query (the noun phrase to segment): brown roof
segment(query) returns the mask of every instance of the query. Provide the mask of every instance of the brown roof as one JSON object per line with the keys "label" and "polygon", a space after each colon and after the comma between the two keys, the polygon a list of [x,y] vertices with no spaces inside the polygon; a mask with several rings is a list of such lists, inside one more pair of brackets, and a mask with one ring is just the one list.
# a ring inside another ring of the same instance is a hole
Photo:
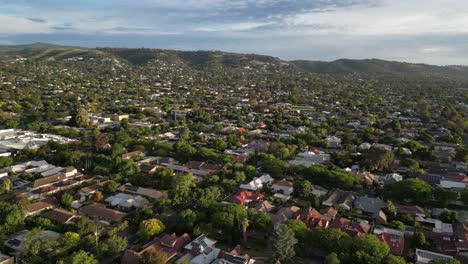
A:
{"label": "brown roof", "polygon": [[170,234],[166,234],[160,238],[155,238],[152,243],[145,248],[141,251],[139,253],[140,256],[144,254],[144,252],[150,251],[152,250],[159,251],[165,254],[167,257],[169,259],[175,256],[179,252],[181,252],[185,245],[187,245],[191,240],[190,236],[186,233],[178,237],[175,233]]}
{"label": "brown roof", "polygon": [[289,181],[283,180],[281,180],[276,182],[272,185],[276,185],[288,187],[293,187],[293,183]]}
{"label": "brown roof", "polygon": [[28,207],[28,212],[36,212],[44,209],[48,209],[54,207],[56,204],[56,199],[54,198],[48,198],[37,202],[31,203]]}
{"label": "brown roof", "polygon": [[58,208],[50,211],[46,212],[41,215],[42,216],[52,221],[57,223],[64,224],[71,220],[71,219],[75,217],[75,214],[69,211],[59,208]]}
{"label": "brown roof", "polygon": [[127,214],[123,212],[107,208],[104,204],[102,204],[94,203],[80,208],[80,213],[88,216],[92,218],[96,218],[102,220],[104,220],[110,222],[119,222],[123,220],[123,219]]}
{"label": "brown roof", "polygon": [[66,178],[64,174],[60,173],[49,176],[40,178],[35,180],[32,184],[32,188],[36,188],[45,185],[60,181]]}

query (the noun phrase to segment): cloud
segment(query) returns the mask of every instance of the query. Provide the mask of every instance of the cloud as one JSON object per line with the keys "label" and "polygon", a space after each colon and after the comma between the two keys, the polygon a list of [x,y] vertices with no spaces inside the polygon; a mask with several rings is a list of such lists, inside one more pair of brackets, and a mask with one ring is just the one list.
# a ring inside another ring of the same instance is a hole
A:
{"label": "cloud", "polygon": [[173,0],[104,0],[100,1],[78,0],[65,5],[56,0],[46,1],[22,0],[0,0],[0,34],[7,35],[9,40],[20,43],[40,41],[53,41],[70,45],[79,45],[177,48],[182,49],[209,49],[263,53],[284,58],[332,60],[342,57],[355,58],[367,58],[371,57],[442,64],[451,63],[468,64],[468,1],[452,0],[437,1],[415,0]]}
{"label": "cloud", "polygon": [[48,22],[44,19],[40,18],[26,18],[29,20],[33,22],[42,23],[46,23]]}

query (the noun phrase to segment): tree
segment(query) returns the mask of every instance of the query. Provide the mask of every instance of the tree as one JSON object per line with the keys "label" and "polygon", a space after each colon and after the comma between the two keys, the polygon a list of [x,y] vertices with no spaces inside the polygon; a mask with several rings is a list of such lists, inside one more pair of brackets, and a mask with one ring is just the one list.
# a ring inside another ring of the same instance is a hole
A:
{"label": "tree", "polygon": [[458,221],[458,213],[455,211],[450,210],[446,209],[444,209],[444,210],[439,217],[441,221],[442,221],[445,223],[454,223]]}
{"label": "tree", "polygon": [[102,200],[103,198],[103,194],[99,191],[97,191],[93,193],[92,196],[92,200],[96,202],[98,202]]}
{"label": "tree", "polygon": [[6,177],[3,177],[0,181],[0,194],[9,193],[11,191],[12,187],[12,183],[10,179]]}
{"label": "tree", "polygon": [[183,161],[187,161],[191,158],[196,154],[196,149],[190,145],[187,141],[183,140],[180,140],[174,144],[173,148],[176,155],[179,160]]}
{"label": "tree", "polygon": [[313,187],[311,182],[307,180],[305,180],[301,182],[298,189],[298,193],[300,197],[304,197],[306,198],[311,196],[312,195]]}
{"label": "tree", "polygon": [[457,260],[452,258],[448,259],[438,258],[440,259],[434,259],[429,262],[429,264],[459,264],[461,263]]}
{"label": "tree", "polygon": [[415,232],[410,239],[410,244],[412,248],[426,248],[428,245],[428,243],[425,237],[424,233],[420,232]]}
{"label": "tree", "polygon": [[274,254],[274,258],[278,259],[281,261],[288,260],[295,256],[296,254],[294,247],[298,242],[292,229],[287,226],[289,225],[284,224],[280,224],[275,226],[273,234],[271,238],[271,242]]}
{"label": "tree", "polygon": [[72,116],[70,120],[70,124],[74,126],[83,127],[87,126],[89,123],[88,113],[86,109],[82,108],[79,108],[76,112],[72,114]]}
{"label": "tree", "polygon": [[116,192],[118,186],[116,182],[112,180],[108,180],[103,186],[103,192],[108,195],[113,194]]}
{"label": "tree", "polygon": [[105,149],[109,147],[109,140],[107,134],[100,134],[96,137],[95,142],[95,147],[98,151],[99,150]]}
{"label": "tree", "polygon": [[0,169],[11,165],[13,162],[13,158],[9,157],[0,157]]}
{"label": "tree", "polygon": [[333,252],[329,254],[325,257],[324,262],[324,264],[339,264],[340,262],[340,261],[337,254],[334,252]]}
{"label": "tree", "polygon": [[388,254],[390,250],[388,245],[377,238],[376,236],[364,234],[360,236],[354,237],[351,247],[351,252],[353,263],[364,263],[368,264],[375,263],[381,263]]}
{"label": "tree", "polygon": [[72,255],[69,263],[74,264],[98,264],[98,262],[95,258],[94,255],[88,252],[81,250]]}
{"label": "tree", "polygon": [[177,225],[178,229],[182,231],[186,231],[193,230],[193,228],[197,219],[197,215],[196,212],[195,212],[190,209],[185,209],[180,212],[178,216]]}
{"label": "tree", "polygon": [[72,232],[67,232],[63,235],[62,240],[62,245],[66,248],[70,248],[74,247],[78,245],[80,241],[80,236],[78,233]]}
{"label": "tree", "polygon": [[289,219],[284,222],[284,224],[285,224],[294,232],[295,236],[298,240],[298,241],[303,242],[308,239],[310,238],[311,231],[307,226],[305,223],[300,220],[294,219]]}
{"label": "tree", "polygon": [[194,179],[191,173],[184,173],[176,176],[173,179],[172,185],[173,187],[172,191],[170,192],[171,196],[171,199],[174,205],[180,205],[187,201],[187,199],[190,195],[191,193],[190,192],[192,188],[195,184]]}
{"label": "tree", "polygon": [[162,232],[165,228],[164,224],[159,220],[154,218],[152,219],[144,220],[140,223],[139,227],[138,234],[143,240],[147,240],[153,236]]}
{"label": "tree", "polygon": [[468,190],[466,190],[462,192],[461,195],[461,201],[466,205],[468,205]]}
{"label": "tree", "polygon": [[166,254],[160,251],[152,250],[150,251],[146,251],[143,255],[143,257],[142,264],[166,264],[167,262],[167,258]]}
{"label": "tree", "polygon": [[393,198],[401,200],[408,200],[415,203],[421,204],[425,204],[430,198],[432,191],[432,187],[427,183],[421,180],[412,178],[410,179],[405,179],[402,181],[395,183],[386,185],[385,188]]}
{"label": "tree", "polygon": [[387,200],[385,207],[383,208],[383,212],[384,211],[386,215],[391,216],[395,216],[396,212],[395,206],[394,205],[392,201],[391,200]]}
{"label": "tree", "polygon": [[362,165],[370,170],[386,170],[392,164],[394,159],[394,155],[393,152],[380,147],[377,147],[373,146],[363,154]]}
{"label": "tree", "polygon": [[68,193],[64,193],[60,198],[60,203],[63,208],[68,209],[70,208],[74,198],[73,197],[72,195]]}
{"label": "tree", "polygon": [[396,255],[389,254],[385,259],[383,263],[384,264],[406,264],[406,262],[404,258],[399,256],[394,256]]}

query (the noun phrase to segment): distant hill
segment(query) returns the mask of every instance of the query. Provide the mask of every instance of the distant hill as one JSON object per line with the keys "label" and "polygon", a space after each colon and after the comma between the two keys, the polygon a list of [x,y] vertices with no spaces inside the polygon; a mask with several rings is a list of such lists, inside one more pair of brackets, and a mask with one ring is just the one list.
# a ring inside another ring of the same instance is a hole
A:
{"label": "distant hill", "polygon": [[[78,51],[76,50],[85,51],[90,49],[78,47],[58,45],[46,43],[41,43],[40,42],[36,43],[23,45],[0,45],[0,55],[14,56],[29,57],[35,58],[41,57],[42,54],[48,53],[54,51],[53,53],[59,53],[59,51],[65,52],[66,51]],[[49,57],[52,55],[50,53]]]}
{"label": "distant hill", "polygon": [[45,43],[35,43],[27,45],[0,46],[0,56],[20,56],[35,59],[44,59],[48,60],[59,59],[75,56],[94,56],[98,55],[121,59],[135,66],[142,66],[156,61],[165,63],[169,65],[177,65],[196,70],[215,72],[225,69],[247,68],[272,71],[279,70],[323,74],[334,76],[354,75],[364,78],[392,78],[448,80],[461,81],[468,81],[468,66],[439,66],[424,64],[407,63],[374,59],[357,60],[343,59],[330,62],[302,60],[286,61],[275,57],[262,55],[233,53],[218,51],[186,51],[140,48],[103,48],[91,49],[57,45]]}
{"label": "distant hill", "polygon": [[419,64],[390,61],[375,59],[356,60],[344,59],[340,59],[332,62],[314,61],[301,60],[291,61],[290,63],[296,66],[301,70],[308,72],[312,72],[321,74],[336,75],[356,74],[365,77],[390,77],[415,79],[426,78],[443,79],[468,80],[468,67],[464,66],[439,66],[424,64]]}

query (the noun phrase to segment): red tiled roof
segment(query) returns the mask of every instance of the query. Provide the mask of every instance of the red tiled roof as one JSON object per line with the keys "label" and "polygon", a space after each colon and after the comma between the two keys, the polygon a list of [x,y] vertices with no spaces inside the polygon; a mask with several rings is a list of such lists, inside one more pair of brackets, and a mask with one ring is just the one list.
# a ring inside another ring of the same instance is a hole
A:
{"label": "red tiled roof", "polygon": [[231,196],[230,200],[232,203],[243,204],[248,200],[256,201],[264,198],[264,195],[262,194],[254,193],[249,191],[243,190],[240,191],[237,191],[239,192],[232,196]]}
{"label": "red tiled roof", "polygon": [[399,236],[387,233],[382,233],[376,236],[378,237],[378,238],[387,244],[390,248],[390,252],[395,255],[404,255],[405,244],[405,240],[404,236]]}
{"label": "red tiled roof", "polygon": [[273,184],[274,185],[276,185],[288,187],[293,187],[293,183],[289,181],[283,180],[279,181],[278,181]]}

